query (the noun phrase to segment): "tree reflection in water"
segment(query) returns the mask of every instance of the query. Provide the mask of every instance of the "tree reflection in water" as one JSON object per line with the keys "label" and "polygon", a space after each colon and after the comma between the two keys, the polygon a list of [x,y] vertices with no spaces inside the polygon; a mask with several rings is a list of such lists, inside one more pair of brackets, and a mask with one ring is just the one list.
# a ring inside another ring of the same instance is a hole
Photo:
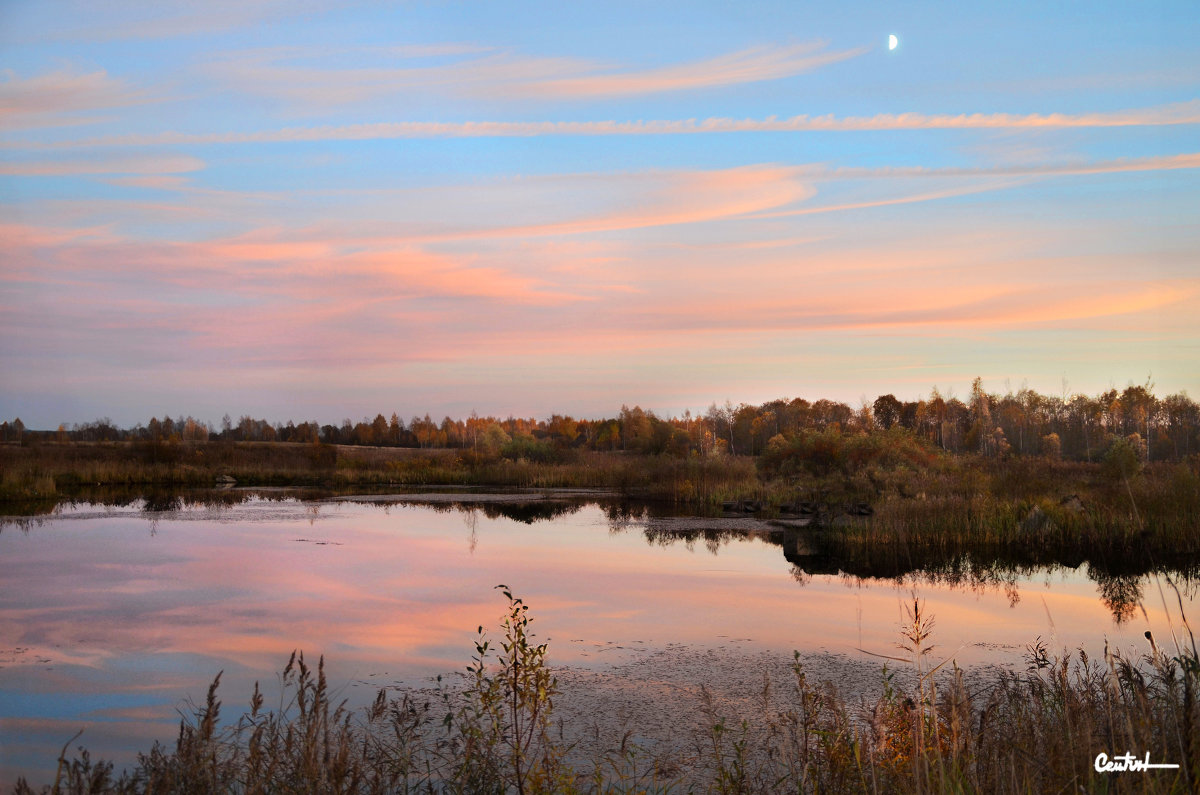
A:
{"label": "tree reflection in water", "polygon": [[779,547],[795,582],[803,588],[817,575],[833,575],[854,583],[889,582],[906,586],[928,584],[980,592],[1002,590],[1012,607],[1020,602],[1019,581],[1063,571],[1080,571],[1097,584],[1099,597],[1118,625],[1129,621],[1139,611],[1150,576],[1166,575],[1190,598],[1200,584],[1200,562],[1196,555],[1158,556],[1135,549],[1092,549],[1068,547],[957,544],[953,549],[930,549],[899,542],[895,538],[873,543],[870,533],[785,528],[751,517],[682,515],[662,505],[574,492],[547,491],[479,493],[432,491],[398,495],[381,488],[375,495],[358,488],[352,495],[316,489],[207,489],[177,490],[96,487],[79,489],[70,499],[6,504],[0,520],[0,531],[14,528],[26,533],[67,510],[126,508],[146,514],[156,523],[161,516],[201,507],[214,514],[250,501],[302,501],[312,517],[318,516],[322,503],[341,500],[365,501],[383,507],[414,505],[440,512],[462,512],[470,532],[468,543],[474,549],[478,515],[530,524],[552,521],[594,504],[603,510],[611,534],[639,532],[648,544],[662,547],[679,544],[693,550],[698,542],[713,556],[727,545],[755,540]]}
{"label": "tree reflection in water", "polygon": [[744,520],[752,529],[726,527],[731,521],[717,518],[662,518],[643,507],[625,504],[608,509],[610,532],[640,531],[650,545],[666,546],[677,543],[693,549],[699,540],[713,556],[730,543],[757,540],[781,547],[793,580],[803,588],[817,575],[835,575],[855,585],[889,580],[898,586],[935,585],[977,592],[1002,591],[1012,607],[1021,601],[1019,582],[1040,574],[1048,577],[1059,572],[1080,571],[1096,584],[1100,600],[1118,625],[1127,622],[1140,610],[1147,582],[1155,575],[1166,575],[1190,598],[1200,587],[1200,563],[1193,554],[1154,559],[1149,554],[1110,554],[1109,550],[1066,549],[1062,550],[1005,549],[960,547],[951,553],[913,548],[900,544],[847,543],[836,531],[781,529],[753,520]]}

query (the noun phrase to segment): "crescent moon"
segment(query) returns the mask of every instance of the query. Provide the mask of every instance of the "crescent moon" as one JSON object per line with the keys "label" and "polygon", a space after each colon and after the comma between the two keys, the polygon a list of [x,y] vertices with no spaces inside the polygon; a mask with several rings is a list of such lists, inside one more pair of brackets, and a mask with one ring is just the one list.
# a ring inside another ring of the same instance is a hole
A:
{"label": "crescent moon", "polygon": [[895,34],[890,34],[888,38],[888,50],[895,50],[898,45],[898,38]]}

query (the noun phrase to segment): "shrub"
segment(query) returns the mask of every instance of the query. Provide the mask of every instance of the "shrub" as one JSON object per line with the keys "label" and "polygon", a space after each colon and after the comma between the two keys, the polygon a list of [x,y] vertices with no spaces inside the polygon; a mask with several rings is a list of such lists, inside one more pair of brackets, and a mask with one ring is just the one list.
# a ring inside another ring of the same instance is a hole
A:
{"label": "shrub", "polygon": [[1137,446],[1137,442],[1129,438],[1116,437],[1112,441],[1104,455],[1102,465],[1105,474],[1114,481],[1130,480],[1138,475],[1142,468],[1142,459]]}

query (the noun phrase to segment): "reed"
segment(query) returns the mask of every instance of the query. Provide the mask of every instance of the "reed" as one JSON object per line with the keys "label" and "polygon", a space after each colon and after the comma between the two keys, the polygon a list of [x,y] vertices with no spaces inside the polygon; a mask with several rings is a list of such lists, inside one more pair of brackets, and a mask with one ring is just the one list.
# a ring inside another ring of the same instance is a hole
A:
{"label": "reed", "polygon": [[873,508],[872,537],[885,544],[902,535],[909,543],[952,547],[957,543],[1058,545],[1104,543],[1115,549],[1146,545],[1200,553],[1200,460],[1145,465],[1133,477],[1116,477],[1103,465],[1035,458],[998,459],[940,454],[917,443],[910,435],[888,433],[854,437],[822,434],[770,449],[760,458],[727,455],[686,457],[578,450],[547,451],[527,445],[501,453],[258,442],[167,442],[49,443],[0,446],[0,501],[68,499],[82,489],[95,486],[204,487],[231,476],[241,486],[305,486],[334,490],[367,487],[442,485],[605,489],[627,496],[711,510],[728,501],[751,500],[764,503],[768,512],[798,501],[818,504],[833,517],[846,505],[867,504]]}
{"label": "reed", "polygon": [[481,455],[468,450],[423,450],[257,442],[155,443],[108,442],[0,446],[0,500],[50,498],[88,486],[212,486],[219,477],[231,477],[243,486],[318,486],[332,489],[359,486],[412,485],[478,485],[544,488],[605,488],[634,496],[697,504],[755,495],[762,491],[752,458],[720,457],[702,460],[576,450],[556,461]]}
{"label": "reed", "polygon": [[[905,655],[878,654],[913,670],[911,690],[899,687],[885,665],[881,692],[873,704],[852,706],[828,683],[813,685],[796,654],[788,702],[772,708],[771,680],[765,673],[761,697],[743,713],[723,714],[708,693],[701,694],[707,726],[696,734],[693,768],[670,773],[625,740],[584,771],[565,763],[570,748],[554,729],[553,708],[559,685],[546,661],[547,644],[533,641],[527,606],[502,586],[507,603],[497,650],[481,629],[463,687],[442,689],[440,701],[419,704],[408,693],[382,690],[370,706],[352,711],[333,699],[321,659],[315,668],[295,653],[282,671],[283,695],[277,708],[268,711],[256,685],[247,711],[233,722],[223,720],[218,693],[220,674],[181,726],[173,748],[157,745],[130,770],[115,775],[112,764],[93,760],[85,750],[69,761],[64,747],[55,781],[41,793],[329,792],[334,793],[606,793],[645,792],[772,793],[860,792],[864,793],[1195,792],[1200,784],[1200,654],[1182,611],[1166,645],[1147,635],[1149,652],[1135,660],[1109,651],[1095,658],[1082,651],[1054,653],[1039,640],[1028,646],[1026,672],[1003,672],[972,692],[952,656],[934,664],[933,619],[915,599],[898,645]],[[1096,756],[1128,753],[1179,766],[1175,769],[1127,774],[1097,771]],[[37,791],[20,779],[13,794],[28,795]]]}

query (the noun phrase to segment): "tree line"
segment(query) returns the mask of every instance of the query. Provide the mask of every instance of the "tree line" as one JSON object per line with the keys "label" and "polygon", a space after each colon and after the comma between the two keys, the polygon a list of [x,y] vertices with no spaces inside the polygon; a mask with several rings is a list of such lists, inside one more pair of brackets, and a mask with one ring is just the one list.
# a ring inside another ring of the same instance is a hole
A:
{"label": "tree line", "polygon": [[977,377],[964,400],[934,388],[926,398],[905,402],[888,393],[855,406],[825,399],[783,398],[756,405],[711,404],[705,412],[665,418],[638,407],[622,406],[617,416],[587,420],[556,414],[547,419],[481,416],[435,420],[428,414],[403,419],[397,412],[334,425],[312,421],[275,423],[242,415],[235,423],[227,414],[216,428],[192,417],[153,417],[146,423],[122,430],[107,418],[50,431],[29,431],[19,418],[0,423],[0,442],[173,441],[277,442],[470,450],[482,455],[505,451],[531,458],[552,458],[555,452],[580,449],[680,456],[723,454],[761,456],[773,442],[788,441],[807,432],[857,434],[887,432],[908,433],[950,453],[975,453],[991,456],[1041,456],[1098,461],[1118,437],[1132,446],[1143,460],[1178,460],[1200,452],[1200,407],[1184,392],[1158,398],[1150,382],[1092,396],[1077,394],[1043,395],[1027,388],[1001,395],[986,392]]}

